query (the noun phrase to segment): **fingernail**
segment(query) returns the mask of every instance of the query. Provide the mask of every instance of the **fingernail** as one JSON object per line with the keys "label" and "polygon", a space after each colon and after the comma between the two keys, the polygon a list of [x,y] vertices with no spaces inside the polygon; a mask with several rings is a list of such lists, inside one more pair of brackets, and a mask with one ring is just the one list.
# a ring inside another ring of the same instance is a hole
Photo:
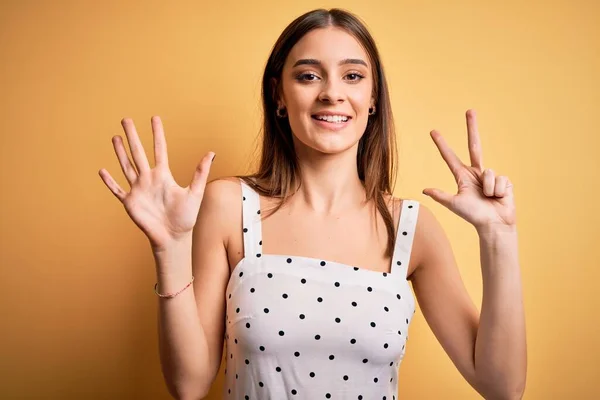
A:
{"label": "fingernail", "polygon": [[212,159],[211,162],[214,162],[215,157],[216,159],[216,154],[214,154]]}

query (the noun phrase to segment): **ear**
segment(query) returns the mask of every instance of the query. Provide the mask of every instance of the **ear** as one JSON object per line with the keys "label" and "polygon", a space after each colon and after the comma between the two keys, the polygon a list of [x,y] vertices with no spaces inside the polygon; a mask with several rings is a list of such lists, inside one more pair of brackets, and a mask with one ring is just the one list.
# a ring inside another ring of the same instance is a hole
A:
{"label": "ear", "polygon": [[271,94],[274,101],[276,103],[278,108],[285,106],[285,102],[284,104],[282,97],[282,90],[281,86],[276,78],[272,77],[271,80],[272,93]]}

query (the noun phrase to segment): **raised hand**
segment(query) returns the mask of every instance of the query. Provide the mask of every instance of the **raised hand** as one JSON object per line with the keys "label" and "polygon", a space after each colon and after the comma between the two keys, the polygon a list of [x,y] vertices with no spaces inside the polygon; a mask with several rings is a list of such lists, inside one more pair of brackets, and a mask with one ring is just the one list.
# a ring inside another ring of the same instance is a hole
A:
{"label": "raised hand", "polygon": [[493,170],[483,168],[483,159],[475,111],[469,109],[466,114],[470,160],[471,166],[466,165],[461,161],[447,144],[443,137],[435,130],[431,131],[431,136],[439,151],[454,176],[458,187],[457,195],[451,195],[440,190],[429,188],[423,190],[424,193],[473,225],[479,231],[490,227],[511,228],[516,227],[516,213],[514,199],[513,186],[507,176],[496,176]]}
{"label": "raised hand", "polygon": [[125,117],[121,122],[128,140],[135,167],[131,162],[125,150],[122,137],[118,135],[111,139],[122,170],[131,188],[129,193],[122,189],[105,169],[100,169],[99,174],[105,184],[123,204],[127,212],[136,225],[146,234],[154,251],[161,251],[172,242],[183,238],[192,232],[202,200],[207,179],[214,156],[214,152],[208,152],[198,165],[190,185],[183,188],[176,183],[169,168],[165,136],[161,120],[157,115],[151,118],[154,141],[155,168],[151,168],[132,120]]}

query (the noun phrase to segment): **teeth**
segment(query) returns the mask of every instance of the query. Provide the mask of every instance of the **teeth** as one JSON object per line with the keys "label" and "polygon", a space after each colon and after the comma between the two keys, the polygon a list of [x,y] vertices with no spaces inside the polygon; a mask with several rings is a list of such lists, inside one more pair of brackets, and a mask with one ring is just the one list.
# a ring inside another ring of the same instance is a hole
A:
{"label": "teeth", "polygon": [[316,119],[322,120],[324,121],[337,123],[346,122],[348,119],[349,118],[345,116],[341,116],[335,115],[337,116],[316,116]]}

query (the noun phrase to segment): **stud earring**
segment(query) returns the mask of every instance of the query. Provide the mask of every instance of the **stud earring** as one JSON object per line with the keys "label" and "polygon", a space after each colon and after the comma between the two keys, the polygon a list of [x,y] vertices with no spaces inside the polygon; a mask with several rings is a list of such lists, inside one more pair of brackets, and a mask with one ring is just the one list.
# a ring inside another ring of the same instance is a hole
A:
{"label": "stud earring", "polygon": [[281,118],[285,118],[287,116],[287,112],[286,108],[282,107],[281,108],[277,108],[276,113],[277,117]]}
{"label": "stud earring", "polygon": [[375,110],[376,110],[375,106],[373,106],[369,108],[369,112],[368,113],[369,115],[373,115],[375,114]]}

